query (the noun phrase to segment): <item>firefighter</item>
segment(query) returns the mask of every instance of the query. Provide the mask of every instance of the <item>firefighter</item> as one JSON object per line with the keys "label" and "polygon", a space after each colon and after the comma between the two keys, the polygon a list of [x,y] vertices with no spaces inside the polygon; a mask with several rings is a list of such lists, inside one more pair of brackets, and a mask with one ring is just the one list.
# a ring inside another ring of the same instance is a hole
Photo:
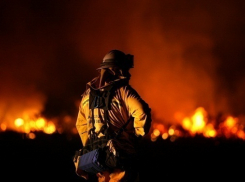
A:
{"label": "firefighter", "polygon": [[[79,168],[79,160],[74,161],[76,173],[79,176],[89,181],[108,182],[133,182],[139,180],[138,162],[137,160],[139,145],[150,129],[152,120],[151,115],[151,110],[147,103],[143,100],[137,92],[129,83],[131,76],[129,71],[134,65],[134,56],[130,54],[126,54],[119,50],[111,50],[105,55],[99,68],[97,69],[99,73],[97,77],[94,78],[86,84],[86,89],[82,96],[76,123],[76,127],[81,139],[82,145],[84,148],[89,145],[96,135],[96,140],[109,139],[104,141],[99,144],[104,143],[114,155],[119,153],[119,157],[122,157],[120,165],[97,173],[98,174],[91,174]],[[116,139],[111,137],[113,132],[120,131],[120,135]],[[100,146],[96,145],[89,149],[91,150]],[[104,92],[107,94],[100,94]]]}

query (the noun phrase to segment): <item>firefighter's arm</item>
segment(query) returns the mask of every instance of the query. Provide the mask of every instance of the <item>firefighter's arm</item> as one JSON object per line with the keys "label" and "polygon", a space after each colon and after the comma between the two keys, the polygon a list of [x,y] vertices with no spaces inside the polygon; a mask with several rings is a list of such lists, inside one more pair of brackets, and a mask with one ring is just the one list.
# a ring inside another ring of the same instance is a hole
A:
{"label": "firefighter's arm", "polygon": [[[79,110],[76,123],[76,127],[82,142],[83,146],[85,146],[85,144],[88,138],[87,129],[87,123],[83,110],[82,105],[82,101],[79,107]],[[74,158],[74,162],[73,160],[75,166],[75,170],[77,175],[87,180],[88,180],[88,173],[78,168],[80,155],[81,155],[81,150],[80,150],[78,155],[78,152]]]}
{"label": "firefighter's arm", "polygon": [[82,103],[80,105],[78,114],[76,123],[76,127],[80,137],[82,141],[83,146],[85,146],[86,142],[88,138],[87,129],[87,122],[85,116],[83,112]]}
{"label": "firefighter's arm", "polygon": [[127,99],[128,106],[130,114],[131,114],[134,119],[134,123],[135,133],[137,136],[143,136],[147,134],[149,132],[151,124],[152,119],[151,118],[151,110],[148,105],[148,104],[143,101],[139,96],[135,95],[136,96],[129,96]]}

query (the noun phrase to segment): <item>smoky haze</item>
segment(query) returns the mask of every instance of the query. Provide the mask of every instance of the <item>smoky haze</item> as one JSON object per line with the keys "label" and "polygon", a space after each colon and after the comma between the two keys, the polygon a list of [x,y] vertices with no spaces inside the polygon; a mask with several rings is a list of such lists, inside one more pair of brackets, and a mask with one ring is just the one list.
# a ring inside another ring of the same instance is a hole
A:
{"label": "smoky haze", "polygon": [[132,77],[130,83],[151,107],[154,120],[165,122],[174,122],[180,117],[191,114],[198,107],[204,107],[210,114],[215,116],[219,113],[231,114],[236,116],[245,114],[245,81],[244,44],[245,18],[244,14],[245,1],[231,1],[227,0],[219,1],[204,0],[198,1],[163,1],[159,0],[155,1],[144,0],[139,3],[127,0],[123,1],[52,1],[44,0],[11,2],[2,0],[0,4],[0,54],[1,58],[0,67],[0,121],[9,121],[26,114],[35,115],[41,113],[47,117],[54,117],[67,114],[76,117],[81,94],[85,88],[85,84],[98,74],[96,69],[101,62],[104,55],[112,49],[118,49],[134,55],[134,67],[131,71]]}

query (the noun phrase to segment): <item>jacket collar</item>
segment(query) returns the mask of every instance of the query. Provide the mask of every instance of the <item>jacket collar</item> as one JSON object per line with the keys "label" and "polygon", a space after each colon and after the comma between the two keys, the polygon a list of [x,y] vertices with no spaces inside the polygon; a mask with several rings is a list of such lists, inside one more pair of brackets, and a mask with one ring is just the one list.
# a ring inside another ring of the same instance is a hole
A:
{"label": "jacket collar", "polygon": [[126,77],[121,77],[108,83],[107,85],[101,86],[99,89],[98,87],[100,78],[99,76],[94,78],[91,81],[86,84],[86,88],[89,89],[87,88],[91,88],[95,90],[100,90],[111,86],[112,85],[125,85],[129,83],[129,79]]}

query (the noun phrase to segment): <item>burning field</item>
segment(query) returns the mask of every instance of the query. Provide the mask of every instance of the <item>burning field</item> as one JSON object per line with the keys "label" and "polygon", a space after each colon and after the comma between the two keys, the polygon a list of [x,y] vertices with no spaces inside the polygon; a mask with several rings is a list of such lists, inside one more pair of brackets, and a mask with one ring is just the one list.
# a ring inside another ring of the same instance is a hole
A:
{"label": "burning field", "polygon": [[75,175],[72,162],[73,152],[82,146],[75,127],[81,95],[84,91],[86,83],[98,74],[96,70],[105,54],[112,49],[119,49],[134,56],[134,68],[130,70],[132,76],[130,82],[152,109],[152,127],[142,150],[141,181],[165,181],[176,180],[198,181],[202,179],[221,181],[230,177],[233,182],[242,179],[245,149],[245,73],[244,50],[245,36],[244,32],[245,22],[244,11],[245,1],[217,1],[207,0],[193,1],[143,0],[139,3],[126,0],[121,2],[108,0],[102,2],[82,1],[47,1],[43,0],[11,2],[4,0],[0,2],[0,152],[0,162],[2,179],[32,181],[37,179],[52,180],[83,181]]}
{"label": "burning field", "polygon": [[[154,122],[151,131],[146,137],[140,153],[140,181],[179,180],[195,181],[200,179],[205,180],[225,180],[229,178],[237,180],[243,177],[243,170],[242,166],[245,161],[244,155],[245,151],[244,131],[242,120],[231,116],[223,117],[209,118],[207,114],[203,108],[197,108],[192,116],[183,118],[181,125],[164,125],[161,123]],[[29,121],[17,117],[14,127],[10,131],[7,126],[1,126],[0,138],[2,177],[11,180],[18,180],[33,181],[33,179],[48,180],[86,181],[75,175],[72,159],[75,153],[81,146],[81,141],[75,129],[71,127],[69,130],[60,130],[54,121],[47,121],[44,117]]]}
{"label": "burning field", "polygon": [[[226,115],[211,116],[207,113],[203,107],[198,107],[193,113],[193,115],[189,116],[183,117],[181,121],[178,121],[179,124],[165,124],[153,119],[152,125],[150,133],[150,141],[155,142],[159,137],[163,140],[169,139],[174,142],[177,139],[183,137],[194,137],[197,135],[201,136],[205,138],[215,138],[236,139],[245,140],[245,130],[244,126],[245,122],[245,117],[234,117],[230,115]],[[43,117],[29,118],[30,117],[22,118],[17,118],[11,122],[2,122],[0,126],[1,132],[9,131],[13,131],[21,133],[27,138],[32,139],[36,138],[35,132],[41,132],[47,134],[59,133],[60,134],[78,135],[75,125],[76,118],[73,118],[69,116],[65,116],[62,118],[47,119]]]}

